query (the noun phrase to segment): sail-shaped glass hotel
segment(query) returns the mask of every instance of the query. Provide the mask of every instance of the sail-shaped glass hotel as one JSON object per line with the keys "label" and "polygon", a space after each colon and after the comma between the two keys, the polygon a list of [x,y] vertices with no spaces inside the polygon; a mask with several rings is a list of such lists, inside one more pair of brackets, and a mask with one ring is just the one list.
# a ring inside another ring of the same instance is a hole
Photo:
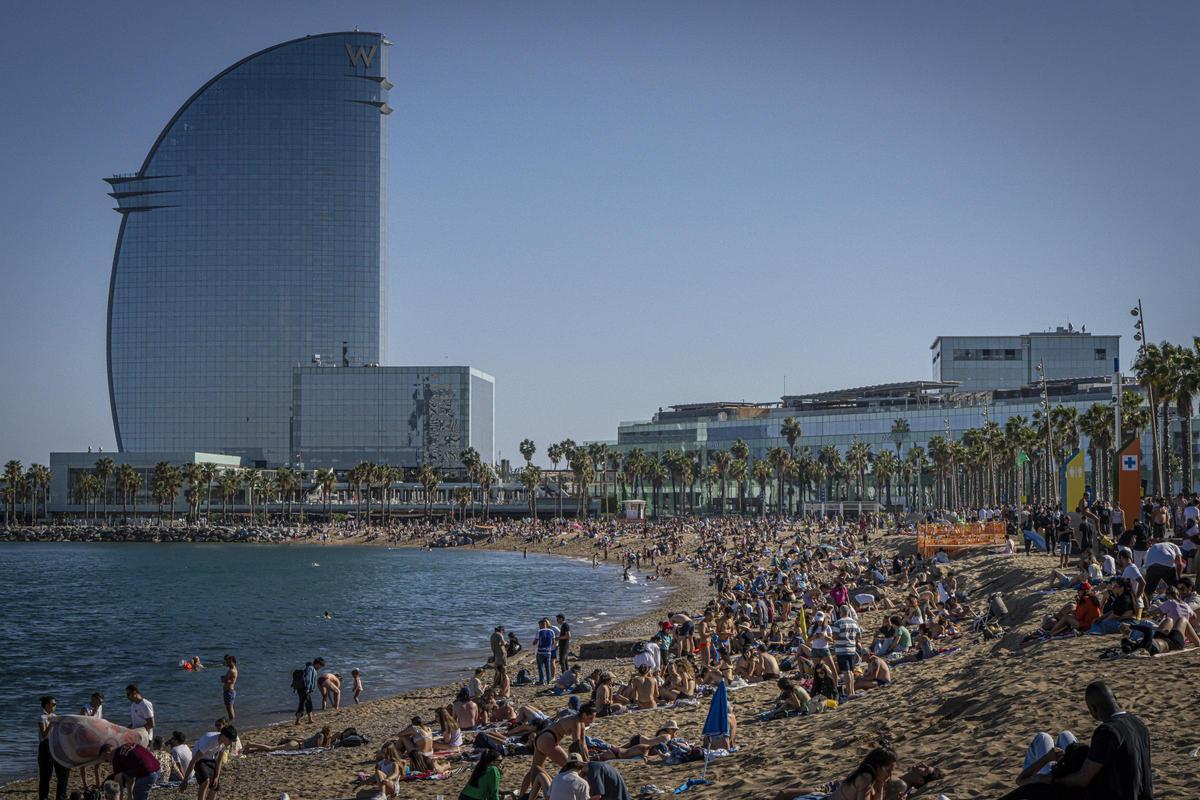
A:
{"label": "sail-shaped glass hotel", "polygon": [[288,462],[294,367],[312,363],[316,355],[340,364],[344,347],[350,364],[383,363],[386,298],[384,206],[388,102],[387,41],[378,33],[346,32],[310,36],[270,47],[231,65],[196,91],[165,125],[137,172],[107,179],[121,219],[113,261],[108,304],[108,375],[113,424],[122,451],[200,451],[235,454],[255,463],[276,464]]}

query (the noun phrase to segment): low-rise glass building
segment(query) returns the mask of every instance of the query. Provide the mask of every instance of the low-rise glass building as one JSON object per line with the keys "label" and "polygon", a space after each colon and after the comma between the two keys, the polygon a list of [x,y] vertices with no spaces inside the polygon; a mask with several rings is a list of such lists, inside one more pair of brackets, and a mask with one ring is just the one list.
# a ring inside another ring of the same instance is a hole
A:
{"label": "low-rise glass building", "polygon": [[484,463],[494,463],[494,379],[488,374],[467,366],[419,367],[349,367],[307,366],[292,369],[291,465],[300,469],[324,468],[349,469],[361,461],[411,468],[427,463],[439,469],[462,469],[461,451],[474,446]]}

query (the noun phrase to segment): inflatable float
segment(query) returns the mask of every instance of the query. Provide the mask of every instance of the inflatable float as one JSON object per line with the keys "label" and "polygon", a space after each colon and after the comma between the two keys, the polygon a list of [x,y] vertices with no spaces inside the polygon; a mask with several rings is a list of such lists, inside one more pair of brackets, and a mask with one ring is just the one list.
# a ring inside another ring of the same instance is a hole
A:
{"label": "inflatable float", "polygon": [[105,719],[76,715],[61,715],[50,729],[48,744],[52,758],[60,764],[71,769],[100,762],[99,752],[104,745],[110,743],[117,747],[126,744],[136,744],[142,741],[137,731],[113,723]]}

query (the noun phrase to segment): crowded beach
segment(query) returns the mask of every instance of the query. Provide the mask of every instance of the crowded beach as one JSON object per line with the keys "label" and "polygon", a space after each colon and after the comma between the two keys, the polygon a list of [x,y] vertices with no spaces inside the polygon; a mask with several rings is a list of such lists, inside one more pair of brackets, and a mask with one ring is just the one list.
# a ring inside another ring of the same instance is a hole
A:
{"label": "crowded beach", "polygon": [[[349,665],[325,664],[318,643],[290,676],[295,715],[265,730],[241,730],[237,724],[237,656],[227,653],[216,672],[212,730],[183,732],[154,716],[151,687],[128,686],[123,703],[91,698],[40,697],[38,798],[147,796],[167,789],[199,797],[380,798],[620,798],[678,792],[700,796],[856,800],[909,797],[1194,797],[1195,712],[1182,700],[1197,662],[1197,499],[1191,496],[1176,517],[1160,524],[1160,506],[1148,502],[1144,519],[1116,527],[1102,502],[1071,516],[1040,507],[928,512],[922,519],[871,516],[554,523],[501,520],[467,545],[575,555],[624,566],[625,578],[666,581],[675,589],[661,608],[588,641],[575,638],[568,616],[554,608],[519,631],[495,626],[480,640],[480,665],[454,685],[373,700],[367,680]],[[991,547],[918,552],[913,524],[1003,522],[1004,540]],[[108,719],[125,734],[96,753],[69,752],[55,728],[83,717]],[[424,546],[447,535],[444,527],[418,524],[354,533],[357,541]],[[33,796],[33,784],[10,785],[14,797]],[[205,669],[198,656],[187,668]]]}

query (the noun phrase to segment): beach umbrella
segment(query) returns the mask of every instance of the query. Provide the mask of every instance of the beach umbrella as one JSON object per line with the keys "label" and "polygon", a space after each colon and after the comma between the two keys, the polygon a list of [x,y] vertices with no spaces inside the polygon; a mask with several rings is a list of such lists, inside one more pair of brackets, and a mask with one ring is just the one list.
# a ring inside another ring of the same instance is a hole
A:
{"label": "beach umbrella", "polygon": [[728,692],[725,681],[721,680],[713,694],[710,704],[710,708],[702,730],[702,740],[706,740],[712,737],[728,737],[730,733],[728,714],[729,709]]}

